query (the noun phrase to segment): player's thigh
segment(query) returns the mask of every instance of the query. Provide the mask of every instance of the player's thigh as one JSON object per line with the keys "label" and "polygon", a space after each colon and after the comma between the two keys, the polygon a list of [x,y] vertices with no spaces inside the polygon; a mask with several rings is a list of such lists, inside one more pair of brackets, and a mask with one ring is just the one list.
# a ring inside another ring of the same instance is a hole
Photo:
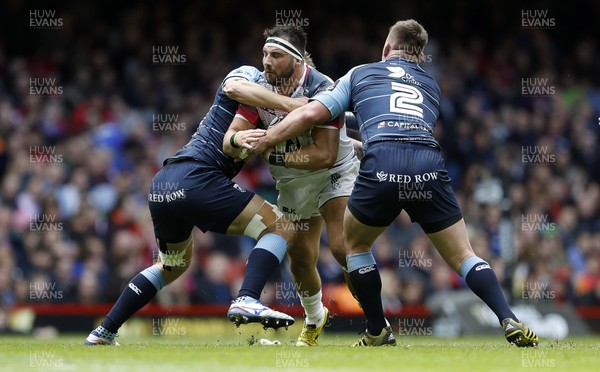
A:
{"label": "player's thigh", "polygon": [[296,267],[315,266],[318,260],[320,248],[320,241],[323,224],[323,218],[320,216],[315,216],[308,219],[298,221],[293,223],[295,231],[295,239],[289,248],[288,252],[292,265]]}
{"label": "player's thigh", "polygon": [[319,194],[319,210],[324,219],[327,229],[329,244],[332,253],[338,262],[345,267],[345,260],[346,252],[343,243],[343,226],[344,214],[349,197],[352,193],[359,168],[360,161],[353,159],[337,167],[331,171],[329,182],[325,183],[323,191]]}
{"label": "player's thigh", "polygon": [[[186,221],[186,225],[192,224],[204,232],[210,231],[223,234],[231,232],[238,235],[244,232],[244,227],[238,228],[235,223],[241,213],[246,210],[256,194],[245,189],[233,181],[222,172],[201,162],[189,160],[166,165],[155,178],[160,184],[177,185],[175,195],[183,194],[180,198],[176,199],[165,197],[163,203],[171,209],[174,218],[173,225],[182,221]],[[153,195],[148,199],[155,202],[159,196]]]}
{"label": "player's thigh", "polygon": [[439,150],[425,146],[417,145],[408,145],[406,151],[412,151],[413,166],[405,166],[406,170],[404,173],[410,176],[401,184],[402,188],[399,195],[403,202],[403,206],[413,222],[418,223],[434,244],[436,248],[449,265],[458,272],[461,263],[467,258],[473,254],[469,241],[461,210],[452,189],[449,175],[445,168],[443,160]]}
{"label": "player's thigh", "polygon": [[446,262],[450,267],[458,273],[460,273],[460,268],[463,262],[468,258],[475,255],[469,242],[467,230],[465,224],[464,219],[461,219],[452,225],[434,233],[429,233],[427,235]]}
{"label": "player's thigh", "polygon": [[343,242],[347,254],[361,253],[370,251],[371,247],[378,236],[386,230],[387,226],[370,226],[363,223],[357,219],[349,209],[346,209],[344,218],[343,235]]}
{"label": "player's thigh", "polygon": [[364,225],[374,227],[387,227],[395,220],[402,210],[402,204],[398,197],[399,186],[397,181],[398,177],[396,148],[389,144],[377,143],[370,147],[362,158],[358,175],[355,180],[352,192],[346,205],[353,217]]}
{"label": "player's thigh", "polygon": [[321,172],[318,174],[309,175],[277,181],[277,188],[279,192],[277,203],[279,210],[283,213],[283,217],[274,225],[276,231],[294,232],[295,238],[293,239],[298,239],[298,234],[304,235],[303,239],[307,239],[306,234],[310,235],[316,229],[307,229],[304,225],[306,222],[313,223],[313,217],[319,216],[318,196],[323,188],[323,184],[329,180],[327,172]]}
{"label": "player's thigh", "polygon": [[420,145],[411,145],[414,165],[405,168],[406,180],[401,185],[399,196],[402,201],[403,207],[410,217],[412,221],[418,223],[426,234],[434,233],[445,229],[457,223],[462,217],[462,213],[452,187],[450,178],[439,150]]}
{"label": "player's thigh", "polygon": [[290,244],[294,238],[294,229],[288,227],[283,218],[283,215],[277,206],[267,201],[258,195],[254,195],[246,206],[237,216],[229,226],[227,230],[227,234],[234,235],[244,235],[257,240],[267,233],[273,233],[281,236]]}
{"label": "player's thigh", "polygon": [[169,283],[178,278],[190,265],[193,255],[194,245],[192,235],[194,223],[189,214],[189,196],[194,194],[189,192],[190,188],[187,178],[192,167],[189,165],[176,163],[165,166],[154,176],[148,194],[149,207],[156,240],[159,250],[159,259],[156,264],[162,272],[165,280]]}
{"label": "player's thigh", "polygon": [[328,172],[319,172],[315,174],[304,175],[293,178],[277,180],[277,188],[279,191],[277,203],[280,209],[285,215],[287,220],[297,221],[310,219],[314,216],[319,215],[319,203],[318,196],[322,191],[325,184],[329,182],[329,176]]}
{"label": "player's thigh", "polygon": [[183,163],[175,163],[167,165],[157,172],[153,178],[149,189],[148,198],[148,203],[151,217],[156,238],[167,243],[180,243],[186,241],[190,236],[194,226],[194,222],[189,213],[189,183],[187,177],[190,171],[190,165]]}
{"label": "player's thigh", "polygon": [[370,251],[372,245],[375,240],[395,219],[401,211],[402,207],[397,197],[397,184],[382,181],[380,169],[376,151],[372,150],[362,158],[361,167],[345,210],[343,226],[343,245],[347,255],[350,254]]}

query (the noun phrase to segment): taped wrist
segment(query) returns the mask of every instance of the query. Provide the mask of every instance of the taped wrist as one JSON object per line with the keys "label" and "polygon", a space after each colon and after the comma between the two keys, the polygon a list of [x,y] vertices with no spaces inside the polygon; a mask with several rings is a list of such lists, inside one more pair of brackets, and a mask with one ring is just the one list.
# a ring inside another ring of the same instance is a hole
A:
{"label": "taped wrist", "polygon": [[285,155],[286,154],[274,151],[269,154],[269,164],[277,166],[280,166],[285,167]]}
{"label": "taped wrist", "polygon": [[236,137],[238,133],[236,131],[230,138],[230,144],[233,148],[238,149],[240,148],[236,141]]}

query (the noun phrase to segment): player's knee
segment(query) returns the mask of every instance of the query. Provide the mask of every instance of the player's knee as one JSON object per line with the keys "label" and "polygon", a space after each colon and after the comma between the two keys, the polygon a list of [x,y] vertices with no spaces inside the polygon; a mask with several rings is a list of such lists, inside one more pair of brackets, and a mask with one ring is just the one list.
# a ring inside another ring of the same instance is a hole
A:
{"label": "player's knee", "polygon": [[448,264],[453,270],[459,274],[461,273],[461,268],[464,262],[471,257],[476,257],[475,253],[467,251],[465,251],[457,254],[449,260]]}
{"label": "player's knee", "polygon": [[333,247],[335,246],[331,246],[331,251],[333,256],[336,260],[342,267],[346,267],[346,258],[347,254],[345,249],[343,246],[339,246],[335,248]]}
{"label": "player's knee", "polygon": [[282,228],[278,223],[276,223],[270,226],[269,226],[260,234],[259,238],[268,233],[276,234],[282,237],[288,244],[288,246],[292,246],[295,242],[296,234],[293,229]]}
{"label": "player's knee", "polygon": [[333,256],[339,264],[343,266],[344,267],[346,267],[346,259],[347,253],[342,240],[341,236],[338,238],[330,238],[329,244],[331,252]]}
{"label": "player's knee", "polygon": [[173,266],[167,267],[163,264],[161,262],[162,268],[162,272],[166,282],[169,284],[176,280],[177,279],[188,269],[190,265],[190,261],[187,261],[177,266]]}
{"label": "player's knee", "polygon": [[294,276],[294,277],[298,278],[307,273],[311,270],[316,270],[316,264],[315,262],[311,262],[308,260],[290,260],[290,270]]}
{"label": "player's knee", "polygon": [[345,234],[343,241],[342,249],[346,255],[367,252],[371,251],[371,245],[363,242],[358,241],[354,239],[347,238]]}
{"label": "player's knee", "polygon": [[306,247],[305,248],[293,247],[293,249],[289,250],[288,253],[290,257],[290,270],[295,273],[308,270],[312,268],[315,268],[318,260],[318,252],[312,252],[310,248]]}
{"label": "player's knee", "polygon": [[185,241],[177,243],[168,243],[157,239],[159,247],[159,263],[161,267],[163,275],[167,283],[171,283],[184,273],[190,267],[193,254],[193,238],[191,234]]}
{"label": "player's knee", "polygon": [[244,230],[243,234],[256,240],[258,240],[267,233],[275,233],[283,237],[287,242],[293,236],[293,232],[288,231],[284,226],[281,226],[280,221],[282,220],[283,214],[278,207],[265,200],[263,200],[261,205],[254,215],[250,220]]}
{"label": "player's knee", "polygon": [[469,258],[476,255],[475,254],[468,240],[465,239],[464,241],[458,242],[455,243],[452,248],[450,258],[449,256],[447,264],[455,271],[460,273],[460,268],[465,261]]}

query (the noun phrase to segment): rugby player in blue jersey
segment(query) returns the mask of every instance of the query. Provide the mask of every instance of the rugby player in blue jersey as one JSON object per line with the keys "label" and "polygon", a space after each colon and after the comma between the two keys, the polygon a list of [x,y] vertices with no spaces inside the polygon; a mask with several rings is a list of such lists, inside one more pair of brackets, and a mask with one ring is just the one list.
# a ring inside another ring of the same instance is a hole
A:
{"label": "rugby player in blue jersey", "polygon": [[[508,341],[520,347],[537,346],[538,336],[519,321],[508,305],[498,281],[489,264],[475,255],[469,241],[461,210],[456,200],[438,143],[433,136],[433,130],[439,114],[440,90],[436,81],[419,66],[428,37],[427,31],[413,19],[396,22],[389,30],[382,52],[382,61],[358,66],[339,79],[330,90],[318,94],[307,104],[295,110],[276,126],[268,129],[267,134],[252,145],[256,153],[309,130],[314,125],[342,115],[346,111],[353,111],[358,121],[365,153],[361,161],[360,171],[348,203],[344,219],[344,243],[347,254],[347,266],[355,293],[367,318],[367,331],[353,346],[370,346],[395,345],[396,341],[391,328],[384,316],[381,299],[381,280],[371,247],[376,238],[405,210],[413,221],[419,224],[447,263],[461,276],[472,291],[485,302],[496,315]],[[431,196],[428,200],[412,199],[406,190],[420,190]]]}
{"label": "rugby player in blue jersey", "polygon": [[[277,229],[277,225],[282,219],[282,214],[277,207],[232,181],[245,163],[225,154],[222,148],[223,138],[233,119],[239,104],[225,93],[224,86],[239,79],[252,82],[261,82],[264,78],[255,67],[243,66],[230,72],[225,78],[216,93],[213,104],[188,143],[176,152],[174,156],[165,160],[163,166],[153,178],[148,195],[149,206],[159,253],[158,262],[142,271],[131,280],[100,325],[89,334],[84,345],[118,345],[114,338],[122,324],[144,306],[164,287],[178,278],[189,266],[192,259],[194,245],[192,231],[195,226],[205,232],[209,231],[232,235],[245,235],[258,241],[249,256],[244,279],[236,305],[237,311],[243,311],[242,322],[260,322],[266,327],[276,328],[293,324],[295,320],[286,314],[270,309],[259,302],[260,294],[267,281],[285,257],[289,240],[293,238],[293,230]],[[254,103],[262,107],[289,111],[307,102],[265,91]],[[264,134],[264,130],[258,129],[238,134],[237,138],[245,143],[251,143]]]}
{"label": "rugby player in blue jersey", "polygon": [[[271,174],[277,181],[276,188],[279,192],[277,204],[286,217],[286,223],[280,224],[281,228],[295,228],[296,234],[288,251],[291,269],[300,301],[305,310],[305,321],[296,346],[316,346],[323,327],[328,323],[329,311],[322,303],[321,280],[316,266],[318,259],[323,223],[327,226],[328,238],[332,253],[340,263],[345,264],[345,251],[343,247],[342,236],[344,210],[358,172],[359,162],[354,150],[354,141],[346,135],[346,128],[343,119],[317,125],[301,135],[286,141],[262,154],[268,161]],[[333,84],[332,80],[315,69],[306,53],[306,33],[300,26],[274,26],[264,31],[263,66],[267,84],[241,81],[231,83],[230,87],[237,91],[235,97],[239,102],[254,106],[240,105],[236,116],[224,138],[224,151],[235,158],[243,151],[232,138],[244,129],[265,128],[278,124],[288,112],[253,105],[251,101],[262,91],[273,91],[293,98],[310,97]],[[236,313],[235,304],[230,310],[230,319],[244,314]],[[264,89],[246,89],[257,84]]]}

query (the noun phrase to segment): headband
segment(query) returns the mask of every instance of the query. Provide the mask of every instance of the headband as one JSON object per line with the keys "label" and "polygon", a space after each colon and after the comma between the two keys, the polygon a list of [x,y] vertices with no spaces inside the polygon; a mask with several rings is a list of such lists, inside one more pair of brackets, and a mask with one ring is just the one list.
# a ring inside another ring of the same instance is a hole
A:
{"label": "headband", "polygon": [[265,46],[277,47],[283,50],[289,54],[293,57],[301,61],[304,60],[303,56],[296,47],[295,47],[288,41],[278,37],[268,37],[265,42]]}

